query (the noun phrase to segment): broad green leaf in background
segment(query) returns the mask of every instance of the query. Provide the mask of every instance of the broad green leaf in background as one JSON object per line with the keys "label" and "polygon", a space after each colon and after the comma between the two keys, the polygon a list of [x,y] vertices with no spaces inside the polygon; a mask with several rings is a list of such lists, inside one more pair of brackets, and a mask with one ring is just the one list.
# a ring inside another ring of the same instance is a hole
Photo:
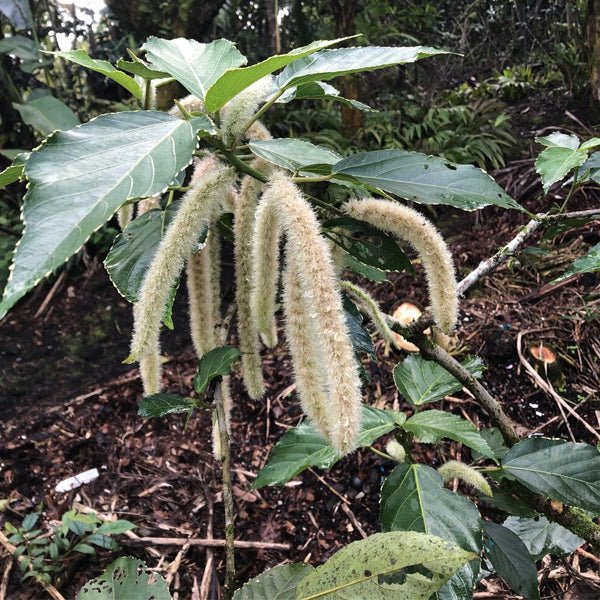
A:
{"label": "broad green leaf in background", "polygon": [[30,152],[18,151],[18,152],[14,159],[12,164],[7,167],[4,171],[0,172],[0,189],[22,178],[26,162],[30,155]]}
{"label": "broad green leaf in background", "polygon": [[[324,469],[329,468],[341,458],[321,435],[317,433],[311,424],[305,421],[298,426],[288,430],[277,443],[273,449],[267,463],[259,473],[253,484],[254,489],[269,485],[285,483],[304,470],[312,466]],[[362,426],[358,442],[359,447],[371,445],[374,440],[393,430],[404,415],[367,406],[362,406]]]}
{"label": "broad green leaf in background", "polygon": [[522,518],[511,515],[502,525],[517,534],[535,561],[548,554],[559,556],[570,554],[586,541],[557,523],[550,523],[546,517],[541,516],[534,518]]}
{"label": "broad green leaf in background", "polygon": [[475,166],[454,164],[444,159],[419,153],[402,150],[381,150],[370,152],[361,152],[345,158],[333,166],[333,175],[350,176],[364,183],[416,202],[431,204],[443,204],[470,211],[490,205],[495,205],[506,208],[523,210],[518,203],[508,196],[488,174]]}
{"label": "broad green leaf in background", "polygon": [[403,271],[414,272],[412,264],[395,239],[382,231],[365,222],[348,217],[342,217],[326,221],[322,226],[327,237],[364,264],[386,271]]}
{"label": "broad green leaf in background", "polygon": [[306,46],[295,49],[285,54],[272,56],[259,63],[244,68],[232,68],[224,72],[212,85],[206,94],[206,109],[210,112],[218,110],[234,97],[254,83],[264,77],[301,58],[351,38],[342,38],[333,40],[316,41]]}
{"label": "broad green leaf in background", "polygon": [[56,131],[65,131],[73,128],[79,124],[79,120],[77,116],[66,104],[50,95],[46,95],[34,99],[23,104],[13,103],[14,108],[18,110],[24,122],[40,132],[43,136],[47,136]]}
{"label": "broad green leaf in background", "polygon": [[151,68],[168,73],[176,79],[191,93],[203,101],[207,91],[221,76],[226,70],[244,65],[248,61],[237,49],[233,43],[224,39],[218,39],[208,44],[182,38],[168,40],[150,36],[141,49],[146,51],[146,58]]}
{"label": "broad green leaf in background", "polygon": [[61,265],[82,246],[93,232],[104,224],[127,199],[153,196],[162,192],[179,172],[190,163],[196,144],[196,132],[191,121],[182,120],[153,110],[103,115],[69,132],[57,132],[29,157],[25,171],[30,183],[23,207],[25,230],[14,256],[13,269],[0,306],[0,319],[24,295],[41,280]]}
{"label": "broad green leaf in background", "polygon": [[583,256],[575,260],[566,272],[561,276],[553,281],[552,283],[556,283],[576,274],[597,272],[600,271],[600,242],[593,247]]}
{"label": "broad green leaf in background", "polygon": [[317,81],[303,84],[296,87],[289,88],[277,99],[276,103],[287,103],[294,100],[332,100],[349,107],[366,112],[377,112],[377,110],[372,108],[365,104],[356,100],[344,98],[336,88],[326,83]]}
{"label": "broad green leaf in background", "polygon": [[191,413],[196,406],[196,402],[190,398],[185,398],[174,394],[166,393],[159,393],[145,397],[139,402],[138,415],[147,418],[155,418],[162,417],[169,414]]}
{"label": "broad green leaf in background", "polygon": [[194,378],[194,389],[197,393],[201,393],[205,391],[212,380],[217,377],[226,375],[231,372],[234,363],[238,360],[241,355],[240,350],[231,346],[223,346],[212,349],[202,356],[199,361],[197,371]]}
{"label": "broad green leaf in background", "polygon": [[363,324],[364,320],[364,316],[359,310],[355,303],[343,294],[343,304],[345,315],[345,319],[348,329],[355,354],[365,353],[374,360],[376,358],[374,345],[370,334]]}
{"label": "broad green leaf in background", "polygon": [[551,146],[543,150],[539,155],[535,163],[536,172],[541,176],[544,191],[547,193],[549,189],[553,184],[562,180],[575,168],[584,164],[588,156],[588,151],[581,148],[573,148],[558,146]]}
{"label": "broad green leaf in background", "polygon": [[[426,360],[419,355],[412,355],[396,365],[393,374],[395,384],[406,400],[417,406],[439,400],[450,394],[462,390],[462,384],[447,371],[435,362]],[[468,370],[474,377],[479,378],[483,375],[483,362],[477,357],[473,357],[466,360],[462,366]]]}
{"label": "broad green leaf in background", "polygon": [[97,533],[107,535],[117,535],[125,533],[134,530],[137,526],[129,521],[122,519],[112,521],[107,521],[102,524],[96,531]]}
{"label": "broad green leaf in background", "polygon": [[600,152],[593,152],[586,161],[581,167],[579,171],[581,177],[585,177],[586,178],[579,181],[593,180],[596,183],[600,183]]}
{"label": "broad green leaf in background", "polygon": [[476,450],[481,454],[496,461],[494,452],[472,423],[461,417],[447,412],[432,409],[417,413],[408,419],[403,425],[403,429],[412,433],[423,443],[436,443],[443,438],[451,439],[464,444]]}
{"label": "broad green leaf in background", "polygon": [[593,446],[581,443],[574,443],[537,437],[532,437],[523,440],[511,448],[502,461],[503,470],[513,476],[521,483],[534,492],[589,511],[596,515],[600,514],[600,452]]}
{"label": "broad green leaf in background", "polygon": [[375,534],[367,538],[350,544],[338,551],[323,565],[311,572],[298,584],[296,600],[311,600],[319,598],[333,600],[427,600],[463,565],[476,556],[438,537],[414,532],[390,532]]}
{"label": "broad green leaf in background", "polygon": [[479,500],[490,506],[491,506],[508,514],[521,517],[532,518],[537,516],[536,511],[523,501],[513,496],[510,492],[503,488],[501,481],[500,485],[492,485],[493,496],[488,496],[482,493],[478,493]]}
{"label": "broad green leaf in background", "polygon": [[[507,446],[502,434],[498,428],[493,427],[491,428],[482,429],[478,432],[485,440],[493,451],[496,458],[501,459],[505,456],[509,449]],[[474,450],[472,454],[474,460],[478,460],[484,456]]]}
{"label": "broad green leaf in background", "polygon": [[18,35],[14,35],[0,39],[0,54],[11,54],[21,59],[20,67],[24,72],[29,73],[47,63],[41,60],[39,55],[37,46],[32,39]]}
{"label": "broad green leaf in background", "polygon": [[499,576],[515,591],[529,600],[539,600],[540,596],[537,581],[537,570],[534,562],[526,547],[517,535],[507,528],[492,522],[486,522],[484,526],[487,537],[486,544],[486,554]]}
{"label": "broad green leaf in background", "polygon": [[145,563],[133,557],[121,557],[109,565],[105,572],[100,576],[89,582],[81,589],[77,596],[77,600],[116,600],[135,599],[172,600],[167,585],[161,576],[149,570]]}
{"label": "broad green leaf in background", "polygon": [[289,138],[281,138],[271,140],[250,142],[249,147],[252,152],[258,156],[266,160],[291,171],[301,171],[311,165],[332,165],[337,163],[341,159],[340,155],[324,147],[315,145],[309,142],[297,139]]}
{"label": "broad green leaf in background", "polygon": [[6,16],[6,17],[17,30],[23,30],[33,27],[33,18],[28,0],[0,0],[0,12]]}
{"label": "broad green leaf in background", "polygon": [[137,81],[132,77],[121,71],[109,62],[104,60],[92,59],[85,50],[77,50],[52,52],[52,54],[96,72],[98,72],[113,80],[126,89],[136,98],[141,101],[142,99],[142,91]]}
{"label": "broad green leaf in background", "polygon": [[[384,531],[416,531],[440,537],[464,549],[478,554],[482,547],[482,520],[476,507],[471,501],[444,488],[442,478],[432,467],[416,464],[399,464],[386,479],[381,492],[380,513],[380,522]],[[439,598],[470,598],[479,569],[479,562],[473,561],[461,569],[439,593]]]}
{"label": "broad green leaf in background", "polygon": [[310,565],[300,563],[298,564],[286,564],[277,566],[262,573],[248,582],[234,593],[233,600],[296,600],[296,590],[299,582],[307,576],[313,569]]}
{"label": "broad green leaf in background", "polygon": [[447,54],[446,51],[424,46],[404,47],[382,47],[370,46],[368,47],[355,47],[330,50],[323,50],[311,56],[300,59],[287,66],[277,78],[277,84],[280,89],[284,89],[315,81],[326,81],[336,77],[361,72],[370,71],[402,64],[412,63],[423,58],[441,54]]}

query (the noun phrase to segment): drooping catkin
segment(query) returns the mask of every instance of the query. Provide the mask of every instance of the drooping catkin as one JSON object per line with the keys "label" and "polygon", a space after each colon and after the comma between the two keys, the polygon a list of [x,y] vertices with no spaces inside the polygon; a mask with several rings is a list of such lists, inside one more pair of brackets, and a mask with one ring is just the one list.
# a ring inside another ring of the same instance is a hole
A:
{"label": "drooping catkin", "polygon": [[255,141],[267,141],[272,139],[272,135],[267,128],[263,123],[259,121],[255,121],[248,129],[245,135],[248,140]]}
{"label": "drooping catkin", "polygon": [[257,111],[261,103],[265,100],[272,90],[273,84],[273,79],[271,74],[257,81],[236,96],[225,105],[221,111],[221,124],[220,128],[223,142],[228,145],[233,141],[241,137],[244,133],[245,127],[248,122]]}
{"label": "drooping catkin", "polygon": [[[204,112],[204,102],[192,94],[189,95],[178,100],[178,102],[183,108],[189,112]],[[169,110],[169,114],[181,118],[185,117],[184,116],[179,107],[180,106],[175,105]]]}
{"label": "drooping catkin", "polygon": [[457,285],[452,257],[444,240],[432,223],[416,210],[392,201],[369,198],[358,200],[352,200],[345,204],[343,209],[349,216],[365,221],[378,228],[409,242],[417,251],[424,267],[428,283],[432,312],[437,323],[444,332],[450,333],[456,325],[458,314],[458,302]]}
{"label": "drooping catkin", "polygon": [[159,207],[159,196],[151,196],[153,197],[144,198],[137,203],[137,216],[140,216],[150,210],[155,209]]}
{"label": "drooping catkin", "polygon": [[120,229],[123,231],[131,221],[133,216],[133,204],[127,204],[120,207],[117,212],[117,218]]}
{"label": "drooping catkin", "polygon": [[489,484],[481,473],[475,469],[459,461],[451,460],[438,468],[438,473],[443,477],[445,484],[456,478],[461,480],[486,495],[490,496],[494,495]]}
{"label": "drooping catkin", "polygon": [[133,362],[148,354],[158,354],[159,337],[162,319],[169,295],[184,265],[185,261],[193,252],[202,228],[207,224],[215,210],[223,201],[227,188],[231,185],[233,176],[229,168],[220,167],[213,172],[208,174],[196,185],[191,188],[183,197],[179,209],[168,227],[142,283],[134,316],[134,330],[131,347],[131,354],[126,361]]}
{"label": "drooping catkin", "polygon": [[[286,254],[288,266],[293,262],[296,275],[296,286],[299,291],[318,343],[317,359],[321,361],[321,370],[325,375],[323,384],[329,398],[324,411],[325,423],[318,428],[326,431],[329,442],[342,455],[355,449],[361,421],[361,390],[358,368],[344,314],[340,292],[327,241],[321,236],[319,223],[311,207],[288,177],[282,173],[274,173],[266,187],[260,204],[270,205],[278,212],[287,241]],[[297,357],[299,361],[307,360],[305,355]]]}
{"label": "drooping catkin", "polygon": [[[243,378],[248,394],[254,399],[261,397],[264,392],[264,385],[261,360],[259,350],[259,340],[257,328],[252,318],[251,301],[252,282],[254,266],[252,262],[252,237],[258,197],[264,185],[258,181],[248,176],[242,180],[241,188],[236,202],[234,224],[234,244],[237,314],[239,345],[242,355]],[[252,162],[252,167],[263,172],[268,171],[268,164],[260,158]]]}
{"label": "drooping catkin", "polygon": [[145,354],[140,357],[139,364],[140,377],[142,378],[144,396],[148,396],[159,393],[162,388],[162,367],[160,353],[160,348],[157,352],[153,352]]}

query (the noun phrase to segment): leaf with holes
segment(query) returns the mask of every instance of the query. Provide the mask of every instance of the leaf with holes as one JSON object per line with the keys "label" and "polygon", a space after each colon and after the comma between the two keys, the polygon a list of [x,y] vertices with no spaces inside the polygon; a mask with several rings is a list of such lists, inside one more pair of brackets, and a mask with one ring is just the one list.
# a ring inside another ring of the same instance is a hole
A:
{"label": "leaf with holes", "polygon": [[200,393],[205,391],[212,380],[217,377],[226,375],[230,373],[234,364],[242,354],[239,349],[229,346],[222,346],[211,350],[202,356],[199,361],[193,384],[195,392]]}
{"label": "leaf with holes", "polygon": [[30,183],[23,205],[24,233],[15,253],[11,275],[0,304],[0,319],[24,295],[41,280],[60,266],[82,246],[93,232],[104,224],[127,199],[153,196],[164,191],[177,174],[190,163],[196,144],[196,131],[192,121],[185,121],[154,110],[103,115],[71,131],[55,133],[29,157],[24,171]]}
{"label": "leaf with holes", "polygon": [[249,142],[249,148],[254,154],[274,164],[294,172],[306,170],[311,171],[305,167],[313,165],[332,165],[337,163],[341,159],[340,155],[324,147],[315,145],[309,142],[297,139],[289,138],[281,138],[270,140]]}
{"label": "leaf with holes", "polygon": [[71,129],[79,124],[79,118],[66,104],[50,95],[45,95],[23,104],[13,104],[14,108],[18,110],[24,122],[46,137],[55,131],[66,131]]}
{"label": "leaf with holes", "polygon": [[279,565],[264,572],[249,581],[234,593],[233,600],[296,600],[296,590],[298,583],[308,575],[314,569],[309,565],[301,563],[299,564],[291,564]]}
{"label": "leaf with holes", "polygon": [[524,210],[511,197],[507,195],[489,175],[479,168],[469,165],[456,165],[444,159],[404,150],[382,150],[378,151],[358,153],[345,158],[333,166],[333,174],[340,177],[345,176],[353,177],[361,182],[381,189],[406,199],[428,204],[443,204],[470,211],[490,205],[495,205],[505,208]]}
{"label": "leaf with holes", "polygon": [[146,51],[146,58],[151,68],[170,74],[190,92],[203,101],[207,91],[221,76],[228,69],[239,67],[247,62],[246,58],[240,53],[232,42],[224,39],[219,39],[207,44],[182,38],[168,40],[152,36],[142,45],[142,50]]}
{"label": "leaf with holes", "polygon": [[[462,389],[462,384],[447,371],[435,362],[426,360],[418,355],[412,355],[396,365],[393,372],[394,381],[398,389],[411,404],[419,406],[430,402],[434,402]],[[462,364],[475,378],[480,378],[483,373],[483,362],[477,357],[470,357]]]}
{"label": "leaf with holes", "polygon": [[174,394],[166,393],[159,393],[145,397],[139,402],[138,415],[147,418],[156,418],[165,416],[169,414],[191,413],[196,406],[196,402],[190,398],[185,398]]}
{"label": "leaf with holes", "polygon": [[348,545],[337,552],[324,564],[308,574],[298,585],[296,599],[301,600],[324,598],[331,600],[395,600],[402,598],[413,600],[427,600],[462,566],[476,556],[438,537],[421,533],[396,531],[385,533],[378,533]]}
{"label": "leaf with holes", "polygon": [[146,564],[136,558],[128,557],[121,557],[109,565],[105,572],[100,576],[89,582],[81,589],[77,596],[77,600],[100,600],[135,599],[172,600],[167,585],[161,576],[149,570]]}

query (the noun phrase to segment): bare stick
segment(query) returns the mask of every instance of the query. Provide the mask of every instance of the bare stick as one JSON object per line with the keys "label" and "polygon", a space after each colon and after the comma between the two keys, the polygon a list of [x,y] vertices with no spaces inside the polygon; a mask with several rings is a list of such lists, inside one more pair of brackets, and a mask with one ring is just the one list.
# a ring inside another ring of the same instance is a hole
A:
{"label": "bare stick", "polygon": [[[227,539],[191,538],[153,537],[137,537],[130,540],[130,544],[141,545],[157,545],[184,546],[189,543],[190,546],[195,546],[209,548],[222,548],[227,546]],[[291,548],[290,544],[269,542],[249,541],[235,540],[234,546],[240,549],[269,550],[286,551]]]}

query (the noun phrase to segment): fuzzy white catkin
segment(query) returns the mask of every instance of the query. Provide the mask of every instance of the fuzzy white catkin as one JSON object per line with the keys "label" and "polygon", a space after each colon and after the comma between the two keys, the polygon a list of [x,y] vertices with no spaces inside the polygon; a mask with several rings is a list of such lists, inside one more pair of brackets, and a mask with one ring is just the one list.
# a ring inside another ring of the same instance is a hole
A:
{"label": "fuzzy white catkin", "polygon": [[456,324],[458,316],[458,300],[457,285],[452,257],[444,240],[433,224],[417,211],[393,201],[369,198],[358,200],[351,200],[343,206],[343,210],[351,217],[365,221],[380,229],[406,241],[416,249],[424,267],[428,284],[432,312],[437,323],[445,333],[451,333]]}
{"label": "fuzzy white catkin", "polygon": [[[257,111],[261,103],[267,98],[271,91],[273,86],[273,79],[271,74],[257,81],[240,93],[226,104],[221,111],[221,131],[222,139],[225,144],[229,144],[243,135],[246,124]],[[259,131],[255,130],[255,136]]]}
{"label": "fuzzy white catkin", "polygon": [[452,460],[439,467],[438,472],[442,477],[446,483],[456,478],[461,480],[486,495],[490,496],[494,495],[489,484],[481,473],[473,468],[458,461]]}
{"label": "fuzzy white catkin", "polygon": [[[162,388],[162,366],[160,354],[160,348],[157,348],[156,352],[150,352],[140,356],[139,365],[140,376],[142,380],[144,397],[159,393]],[[134,309],[134,316],[135,314],[135,307]]]}
{"label": "fuzzy white catkin", "polygon": [[118,209],[117,214],[117,218],[120,229],[124,230],[131,221],[133,216],[133,208],[134,208],[133,204],[126,204]]}
{"label": "fuzzy white catkin", "polygon": [[154,209],[159,208],[159,196],[154,196],[146,198],[140,200],[137,204],[137,215],[138,217],[150,210]]}
{"label": "fuzzy white catkin", "polygon": [[[327,392],[328,401],[324,411],[326,422],[317,425],[320,430],[326,431],[329,442],[342,455],[352,451],[356,446],[361,420],[361,389],[358,367],[345,318],[340,291],[327,241],[321,236],[319,223],[310,205],[302,196],[299,190],[284,173],[274,173],[266,187],[261,201],[266,207],[269,203],[278,212],[287,241],[286,254],[288,266],[292,264],[296,274],[296,285],[316,336],[318,346],[317,359],[321,362],[320,372],[315,374],[319,378],[321,371],[325,374],[323,384]],[[306,355],[298,356],[299,361],[307,360]]]}
{"label": "fuzzy white catkin", "polygon": [[220,167],[204,178],[184,195],[179,209],[168,227],[142,283],[134,313],[134,331],[131,346],[131,354],[127,361],[132,362],[150,353],[158,355],[159,338],[162,319],[171,290],[184,265],[185,261],[193,252],[202,229],[209,221],[216,208],[221,205],[227,190],[232,182],[233,176],[230,169]]}
{"label": "fuzzy white catkin", "polygon": [[[179,104],[186,110],[191,113],[192,112],[204,112],[204,102],[195,96],[191,94],[187,96],[178,100]],[[181,111],[179,107],[176,105],[169,110],[169,114],[181,118],[184,116]]]}

